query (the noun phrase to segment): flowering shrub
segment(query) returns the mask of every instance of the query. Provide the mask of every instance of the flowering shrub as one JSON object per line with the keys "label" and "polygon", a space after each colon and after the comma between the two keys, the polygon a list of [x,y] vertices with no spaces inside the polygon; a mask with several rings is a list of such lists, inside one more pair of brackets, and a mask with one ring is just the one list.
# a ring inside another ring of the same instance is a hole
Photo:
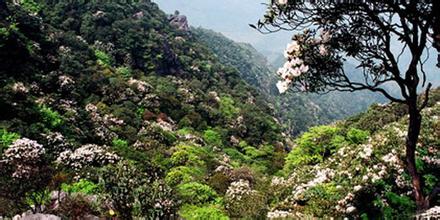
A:
{"label": "flowering shrub", "polygon": [[45,152],[45,150],[43,146],[35,141],[26,138],[22,138],[13,142],[9,147],[4,153],[4,158],[6,161],[6,163],[14,167],[15,171],[12,175],[15,178],[29,178],[34,172],[38,172],[39,164],[43,159]]}
{"label": "flowering shrub", "polygon": [[251,189],[249,181],[245,180],[239,180],[231,184],[226,192],[224,199],[225,199],[225,205],[226,209],[231,217],[252,218],[258,217],[264,214],[266,208],[264,196],[260,192]]}
{"label": "flowering shrub", "polygon": [[[101,170],[100,177],[101,183],[108,194],[108,198],[112,203],[117,212],[119,217],[123,219],[132,219],[133,216],[139,216],[152,218],[167,219],[170,215],[174,214],[175,208],[177,204],[174,198],[174,193],[168,185],[156,177],[157,174],[153,172],[146,172],[138,167],[136,164],[126,161],[122,161],[116,164],[108,166]],[[135,211],[135,207],[139,207],[139,210]]]}
{"label": "flowering shrub", "polygon": [[57,164],[63,165],[75,170],[78,171],[87,166],[100,166],[115,163],[119,160],[119,156],[115,154],[110,152],[107,146],[100,146],[93,144],[88,144],[83,146],[73,151],[69,150],[62,152],[59,156],[56,161]]}

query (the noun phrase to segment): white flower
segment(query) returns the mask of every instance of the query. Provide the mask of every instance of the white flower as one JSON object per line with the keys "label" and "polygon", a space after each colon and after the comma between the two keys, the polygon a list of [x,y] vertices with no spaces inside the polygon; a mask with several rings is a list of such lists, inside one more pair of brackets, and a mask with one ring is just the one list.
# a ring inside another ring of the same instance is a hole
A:
{"label": "white flower", "polygon": [[284,93],[288,90],[289,84],[287,81],[278,81],[277,85],[276,83],[277,88],[281,94]]}
{"label": "white flower", "polygon": [[330,32],[328,31],[322,31],[321,34],[322,43],[326,43],[330,41],[328,40],[330,40],[332,36]]}
{"label": "white flower", "polygon": [[301,73],[305,73],[308,72],[309,68],[309,66],[307,65],[301,64],[300,68],[299,66],[299,70]]}
{"label": "white flower", "polygon": [[328,55],[328,51],[325,45],[321,44],[319,47],[319,54],[322,56],[327,56]]}
{"label": "white flower", "polygon": [[15,93],[20,93],[24,94],[29,92],[29,89],[24,85],[25,84],[21,82],[17,82],[13,84],[12,89]]}
{"label": "white flower", "polygon": [[292,41],[292,42],[288,44],[286,49],[284,53],[285,57],[288,58],[289,58],[290,54],[300,50],[300,46],[297,41]]}
{"label": "white flower", "polygon": [[288,0],[278,0],[278,4],[280,5],[284,5],[287,4]]}
{"label": "white flower", "polygon": [[[295,57],[288,63],[292,66],[298,66],[304,63],[304,61],[302,59]],[[286,62],[285,66],[287,64]]]}

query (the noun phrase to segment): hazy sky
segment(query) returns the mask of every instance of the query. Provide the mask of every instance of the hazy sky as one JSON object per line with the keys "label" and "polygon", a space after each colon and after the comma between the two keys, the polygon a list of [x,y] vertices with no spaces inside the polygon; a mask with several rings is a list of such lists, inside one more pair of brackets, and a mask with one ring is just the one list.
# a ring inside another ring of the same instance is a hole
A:
{"label": "hazy sky", "polygon": [[280,55],[291,37],[292,33],[286,32],[281,32],[268,35],[264,35],[249,27],[251,23],[255,24],[263,15],[267,7],[262,4],[268,0],[153,0],[158,4],[161,9],[170,14],[177,10],[188,17],[190,25],[197,27],[199,26],[217,31],[222,33],[235,41],[251,43],[258,50],[268,56],[272,56],[275,53]]}

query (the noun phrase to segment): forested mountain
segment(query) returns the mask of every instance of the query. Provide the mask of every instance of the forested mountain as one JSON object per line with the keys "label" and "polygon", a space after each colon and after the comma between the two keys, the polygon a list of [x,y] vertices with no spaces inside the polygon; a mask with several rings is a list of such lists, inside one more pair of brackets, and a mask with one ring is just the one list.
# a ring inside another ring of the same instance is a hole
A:
{"label": "forested mountain", "polygon": [[[261,183],[255,176],[276,173],[282,167],[286,146],[279,125],[270,114],[270,110],[257,91],[242,80],[234,68],[221,64],[213,54],[189,32],[179,30],[171,25],[166,15],[152,2],[128,3],[26,1],[20,5],[1,4],[0,60],[0,106],[1,144],[0,215],[12,215],[31,207],[37,212],[44,203],[49,208],[50,192],[61,189],[65,192],[82,192],[88,195],[99,195],[97,200],[89,201],[89,197],[67,196],[68,201],[50,211],[68,218],[84,213],[106,215],[110,212],[126,220],[134,216],[175,216],[179,210],[182,216],[192,215],[193,208],[222,213],[221,199],[229,182],[243,178],[251,179],[255,185]],[[71,209],[82,213],[69,213]]]}
{"label": "forested mountain", "polygon": [[[415,213],[415,204],[410,195],[410,177],[403,168],[403,139],[407,112],[398,104],[374,105],[367,112],[333,124],[311,128],[294,140],[283,134],[283,125],[296,134],[312,124],[324,122],[321,115],[334,119],[333,110],[338,107],[336,102],[318,105],[311,101],[314,96],[295,95],[291,97],[275,95],[272,87],[273,75],[264,58],[248,45],[235,43],[217,34],[201,29],[187,30],[172,17],[168,16],[149,0],[136,2],[92,1],[39,1],[25,0],[19,4],[0,2],[0,218],[18,215],[16,219],[43,217],[57,219],[222,219],[273,219],[323,217],[375,219],[385,217],[407,218]],[[426,185],[426,190],[431,190],[439,179],[440,153],[440,94],[438,90],[433,92],[427,109],[423,113],[424,121],[420,143],[424,148],[418,148],[417,163]],[[440,201],[435,197],[433,206],[440,205]],[[282,125],[293,118],[292,124]],[[283,118],[282,114],[295,116]]]}
{"label": "forested mountain", "polygon": [[[266,97],[268,101],[273,107],[275,114],[280,121],[291,135],[297,135],[305,131],[312,126],[330,123],[364,111],[372,104],[376,102],[383,102],[386,100],[380,95],[369,92],[333,92],[326,94],[310,94],[300,93],[284,95],[280,95],[275,85],[278,79],[276,75],[276,68],[269,64],[265,58],[249,44],[241,43],[237,43],[227,38],[220,33],[201,28],[197,28],[192,31],[198,39],[206,44],[214,53],[222,63],[235,67],[240,74],[241,78],[261,91]],[[277,66],[283,66],[285,57],[281,56]],[[347,66],[347,71],[357,71],[354,66]]]}

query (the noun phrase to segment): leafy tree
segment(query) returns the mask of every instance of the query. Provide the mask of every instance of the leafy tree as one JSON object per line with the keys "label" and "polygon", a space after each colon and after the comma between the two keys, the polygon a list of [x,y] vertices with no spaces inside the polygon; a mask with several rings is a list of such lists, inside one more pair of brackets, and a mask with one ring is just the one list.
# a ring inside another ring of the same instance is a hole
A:
{"label": "leafy tree", "polygon": [[[415,151],[419,136],[422,119],[421,112],[427,105],[432,84],[427,82],[427,77],[424,68],[424,55],[427,51],[428,44],[432,40],[434,29],[434,22],[439,20],[437,1],[413,1],[399,2],[387,0],[385,1],[343,1],[306,3],[302,1],[271,1],[268,12],[258,24],[251,26],[263,32],[272,32],[280,30],[289,30],[303,32],[295,35],[285,52],[285,57],[288,59],[284,67],[279,69],[278,74],[284,79],[277,84],[281,93],[292,87],[296,91],[316,92],[369,90],[380,93],[393,102],[402,103],[406,105],[409,115],[409,123],[406,140],[406,168],[412,179],[413,190],[418,211],[430,207],[431,198],[435,195],[438,188],[434,189],[433,193],[427,195],[423,193],[424,183],[416,167]],[[345,72],[343,66],[347,61],[359,63],[358,68],[362,70],[359,76]],[[391,84],[397,85],[400,94],[393,94],[384,87]],[[410,62],[405,64],[399,59],[403,53],[410,55]],[[425,89],[424,96],[419,99],[418,92],[421,88]],[[396,41],[401,50],[397,51],[392,49]]]}

